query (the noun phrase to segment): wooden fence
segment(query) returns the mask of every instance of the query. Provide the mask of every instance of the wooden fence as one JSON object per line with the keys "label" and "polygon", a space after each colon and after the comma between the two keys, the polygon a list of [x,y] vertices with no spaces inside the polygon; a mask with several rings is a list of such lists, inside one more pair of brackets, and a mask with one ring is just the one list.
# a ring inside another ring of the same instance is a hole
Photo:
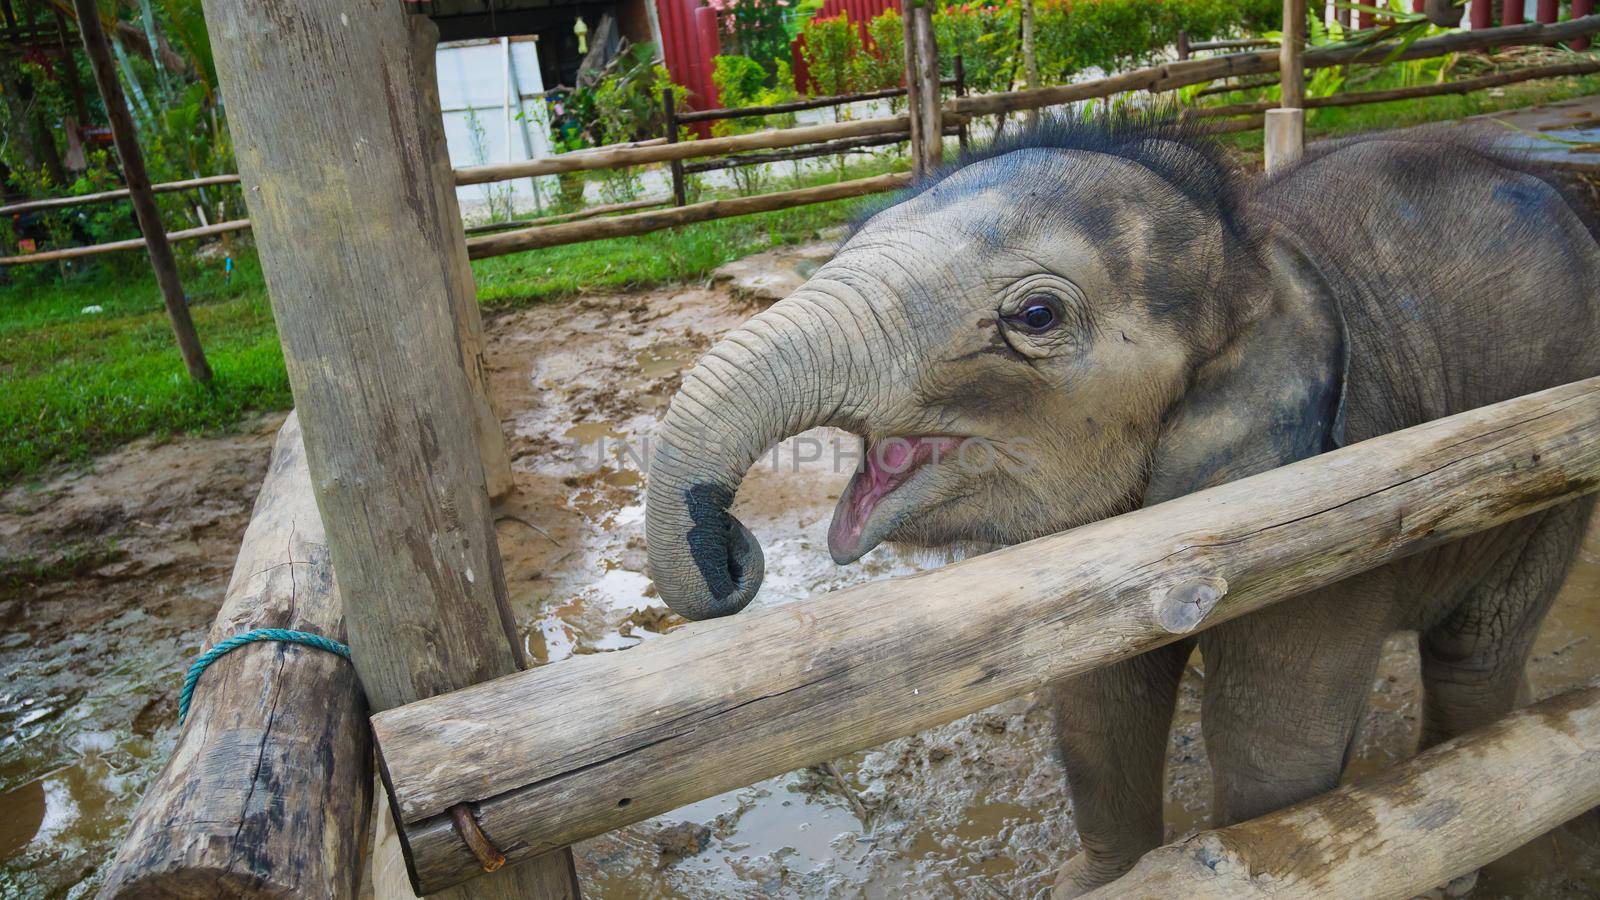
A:
{"label": "wooden fence", "polygon": [[[636,235],[684,224],[795,207],[901,188],[905,179],[880,176],[838,184],[690,204],[684,184],[685,176],[757,164],[821,157],[900,143],[911,139],[909,115],[810,125],[680,142],[671,123],[666,137],[579,151],[548,158],[456,169],[457,185],[474,185],[514,179],[666,163],[671,168],[672,197],[607,205],[546,218],[475,226],[466,230],[473,259],[604,238]],[[1157,94],[1204,82],[1237,79],[1236,83],[1207,88],[1202,94],[1272,85],[1279,79],[1277,50],[1194,58],[1187,51],[1259,46],[1261,40],[1199,42],[1182,47],[1178,61],[1084,82],[1018,91],[968,96],[958,60],[957,77],[940,82],[955,92],[944,104],[945,133],[965,143],[971,117],[1041,109],[1141,90]],[[1376,65],[1497,47],[1544,45],[1583,40],[1600,30],[1600,16],[1591,15],[1557,24],[1536,23],[1454,33],[1415,42],[1397,51],[1391,44],[1342,46],[1305,52],[1305,69],[1353,65]],[[1306,108],[1348,106],[1483,90],[1518,82],[1600,72],[1596,60],[1583,59],[1433,85],[1307,98]],[[666,97],[667,122],[679,124],[782,114],[907,95],[905,87],[753,107],[679,112]],[[0,258],[0,266],[46,262],[142,247],[142,239]],[[0,208],[0,213],[34,211],[118,199],[126,190],[93,195],[32,201]],[[1254,103],[1194,108],[1187,114],[1202,118],[1254,115],[1276,106],[1268,100]],[[170,240],[188,240],[250,227],[247,219],[173,233]],[[237,182],[237,176],[227,175],[155,186],[158,191]],[[1217,131],[1248,130],[1258,124],[1255,118],[1213,127]],[[670,204],[672,210],[641,211]]]}
{"label": "wooden fence", "polygon": [[[795,604],[687,626],[623,653],[581,657],[526,672],[506,602],[477,423],[475,308],[441,135],[429,131],[428,99],[393,95],[378,75],[409,51],[408,18],[398,6],[345,0],[207,0],[206,13],[239,145],[271,150],[241,156],[260,253],[296,399],[250,527],[217,633],[286,621],[350,639],[359,695],[343,664],[298,647],[252,645],[220,659],[199,686],[172,758],[141,804],[102,895],[116,897],[214,895],[222,878],[236,896],[354,896],[360,879],[341,862],[367,841],[370,762],[365,724],[346,714],[365,696],[398,841],[378,844],[376,869],[392,872],[399,852],[416,888],[464,897],[575,897],[569,843],[762,778],[891,739],[1185,636],[1316,587],[1600,489],[1600,378],[1578,382],[1387,435],[1251,478],[911,578],[876,582]],[[1425,791],[1440,772],[1467,777],[1489,764],[1536,802],[1524,807],[1464,806],[1462,827],[1432,829],[1425,866],[1408,840],[1346,840],[1317,865],[1397,873],[1372,893],[1402,898],[1429,888],[1566,811],[1600,803],[1600,700],[1590,691],[1516,717],[1400,770]],[[1594,17],[1519,35],[1535,44],[1600,29]],[[1381,800],[1387,780],[1332,799],[1352,808]],[[1157,86],[1198,77],[1197,60],[1159,68]],[[1307,896],[1268,858],[1244,866],[1282,876],[1283,896]],[[955,98],[946,111],[973,115],[993,98]],[[1539,744],[1538,769],[1517,768],[1523,742]],[[283,578],[315,578],[285,606]],[[324,529],[285,529],[313,509]],[[1271,63],[1243,53],[1237,66],[1263,73]],[[272,40],[283,32],[320,35],[315,41]],[[303,238],[339,232],[338,247]],[[1263,822],[1293,824],[1293,809]]]}

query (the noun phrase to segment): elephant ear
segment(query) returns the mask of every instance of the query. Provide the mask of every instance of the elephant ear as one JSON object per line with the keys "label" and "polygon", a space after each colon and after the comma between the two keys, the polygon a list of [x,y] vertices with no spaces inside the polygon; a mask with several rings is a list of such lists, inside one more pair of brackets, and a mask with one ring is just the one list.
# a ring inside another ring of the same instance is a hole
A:
{"label": "elephant ear", "polygon": [[1343,444],[1343,401],[1347,366],[1346,343],[1338,308],[1314,266],[1297,249],[1276,240],[1266,250],[1272,293],[1268,311],[1200,369],[1193,384],[1165,416],[1144,498],[1146,506],[1282,466]]}

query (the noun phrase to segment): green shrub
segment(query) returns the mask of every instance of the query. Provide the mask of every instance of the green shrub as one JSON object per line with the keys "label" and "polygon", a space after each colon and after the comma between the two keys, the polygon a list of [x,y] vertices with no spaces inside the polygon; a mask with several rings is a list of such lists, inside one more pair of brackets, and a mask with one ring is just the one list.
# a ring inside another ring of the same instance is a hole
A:
{"label": "green shrub", "polygon": [[802,52],[808,68],[811,95],[822,96],[850,93],[859,89],[864,80],[864,51],[856,25],[851,22],[846,14],[828,19],[811,19],[801,28],[805,41]]}

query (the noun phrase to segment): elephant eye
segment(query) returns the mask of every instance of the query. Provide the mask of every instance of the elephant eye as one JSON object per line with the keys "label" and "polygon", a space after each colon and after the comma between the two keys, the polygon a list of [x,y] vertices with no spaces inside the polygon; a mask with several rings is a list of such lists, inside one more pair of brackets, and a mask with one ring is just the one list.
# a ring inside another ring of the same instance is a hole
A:
{"label": "elephant eye", "polygon": [[1026,331],[1037,333],[1049,330],[1057,325],[1061,319],[1058,303],[1053,297],[1043,294],[1035,294],[1024,300],[1020,309],[1016,314],[1006,317],[1015,324]]}

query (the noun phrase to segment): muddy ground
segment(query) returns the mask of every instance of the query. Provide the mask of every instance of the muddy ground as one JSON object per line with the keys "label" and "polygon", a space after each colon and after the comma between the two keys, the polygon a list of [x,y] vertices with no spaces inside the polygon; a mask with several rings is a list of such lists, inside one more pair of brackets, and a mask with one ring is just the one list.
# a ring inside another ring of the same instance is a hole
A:
{"label": "muddy ground", "polygon": [[[264,416],[237,435],[162,444],[139,443],[41,485],[13,488],[0,497],[0,783],[0,895],[81,896],[91,891],[139,795],[171,749],[180,672],[196,652],[217,607],[280,416]],[[1019,699],[914,737],[711,799],[579,846],[577,866],[589,897],[1035,897],[1077,843],[1058,770],[1050,755],[1048,716],[1029,699]],[[760,307],[724,285],[581,297],[488,322],[490,369],[513,455],[518,491],[497,522],[514,609],[531,657],[552,665],[573,654],[623,651],[675,625],[643,575],[641,449],[686,369],[717,337]],[[816,443],[789,441],[756,466],[739,497],[737,513],[763,541],[769,566],[761,603],[784,603],[857,581],[908,572],[938,560],[910,560],[881,548],[855,567],[836,568],[826,554],[825,529],[851,460],[835,461],[829,442],[848,437],[819,431]],[[1600,531],[1595,531],[1537,646],[1530,682],[1540,697],[1600,673]],[[1473,897],[1600,895],[1600,838],[1593,829],[1545,839],[1485,872]],[[1396,636],[1377,680],[1354,771],[1371,772],[1408,754],[1417,730],[1416,662],[1405,636]],[[1197,721],[1202,661],[1186,677],[1170,755],[1169,835],[1175,837],[1204,822],[1210,783]],[[787,251],[769,264],[804,270],[826,251]]]}

